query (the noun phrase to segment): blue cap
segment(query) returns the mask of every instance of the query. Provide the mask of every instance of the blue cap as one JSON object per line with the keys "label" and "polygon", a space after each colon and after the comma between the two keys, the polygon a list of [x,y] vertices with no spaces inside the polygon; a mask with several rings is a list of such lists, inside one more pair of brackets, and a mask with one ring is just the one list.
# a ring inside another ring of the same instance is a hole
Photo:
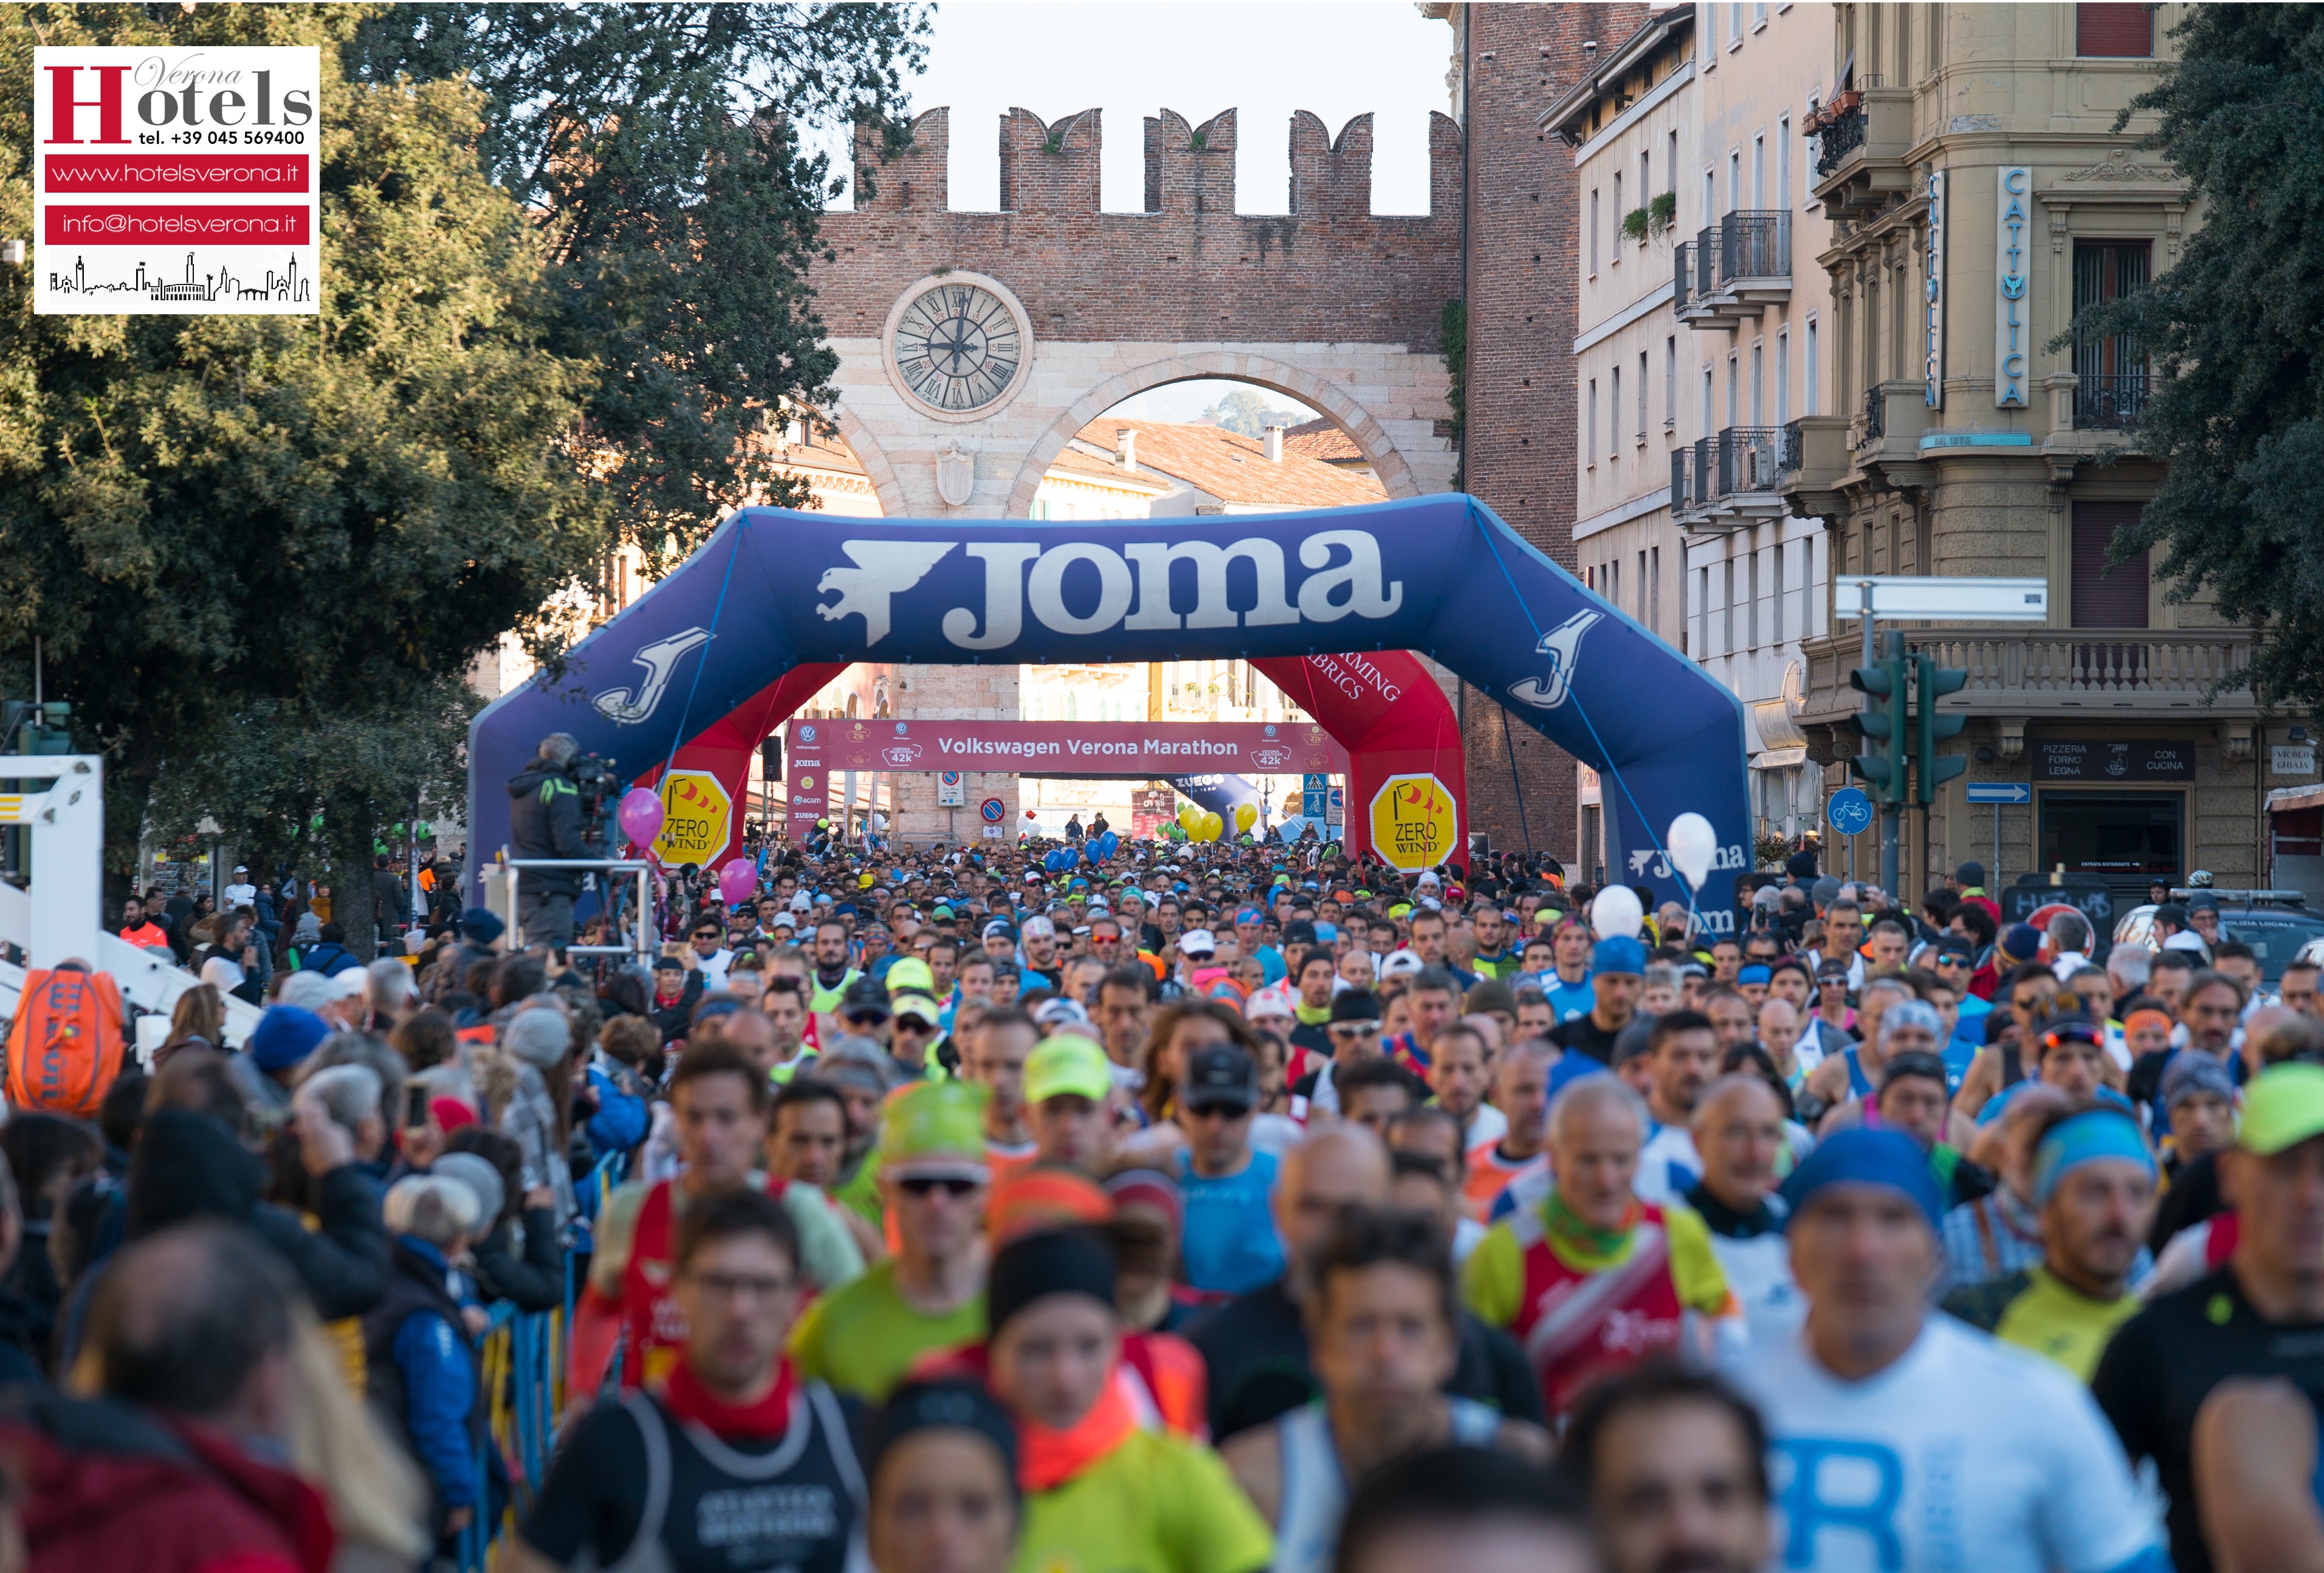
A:
{"label": "blue cap", "polygon": [[1335,942],[1338,937],[1338,925],[1326,921],[1317,921],[1314,926],[1316,942],[1327,944]]}
{"label": "blue cap", "polygon": [[306,1059],[330,1032],[330,1027],[316,1012],[299,1006],[275,1004],[265,1010],[245,1045],[257,1069],[269,1073],[283,1070]]}
{"label": "blue cap", "polygon": [[1943,1199],[1926,1153],[1908,1137],[1892,1129],[1851,1128],[1824,1138],[1794,1170],[1780,1189],[1788,1208],[1790,1220],[1796,1221],[1813,1196],[1830,1186],[1846,1184],[1881,1186],[1902,1192],[1921,1209],[1932,1230],[1938,1229],[1944,1208]]}
{"label": "blue cap", "polygon": [[1766,965],[1751,964],[1739,968],[1737,980],[1740,984],[1754,984],[1764,985],[1771,982],[1771,968]]}
{"label": "blue cap", "polygon": [[487,908],[475,907],[466,910],[462,915],[460,928],[464,937],[480,944],[489,945],[505,931],[505,923]]}
{"label": "blue cap", "polygon": [[1591,957],[1591,971],[1596,972],[1643,976],[1646,952],[1640,941],[1634,938],[1618,936],[1600,940],[1593,949]]}

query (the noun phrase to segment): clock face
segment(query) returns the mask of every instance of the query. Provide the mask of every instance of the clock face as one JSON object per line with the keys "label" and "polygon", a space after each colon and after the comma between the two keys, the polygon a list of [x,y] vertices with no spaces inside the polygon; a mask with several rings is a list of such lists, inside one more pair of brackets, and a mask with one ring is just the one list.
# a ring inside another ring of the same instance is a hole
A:
{"label": "clock face", "polygon": [[891,339],[894,362],[905,386],[919,399],[940,411],[971,412],[998,402],[1016,381],[1025,352],[1017,318],[999,296],[975,284],[945,282],[926,291],[905,306]]}

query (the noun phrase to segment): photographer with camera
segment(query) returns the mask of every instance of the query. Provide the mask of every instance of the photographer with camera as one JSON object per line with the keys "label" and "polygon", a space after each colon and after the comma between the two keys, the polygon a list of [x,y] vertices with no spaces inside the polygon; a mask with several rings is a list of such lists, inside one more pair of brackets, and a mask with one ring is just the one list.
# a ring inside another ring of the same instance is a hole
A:
{"label": "photographer with camera", "polygon": [[[535,758],[507,783],[512,801],[511,839],[513,856],[518,859],[582,859],[604,856],[584,803],[575,764],[581,755],[578,743],[571,735],[556,732],[540,741]],[[571,943],[575,931],[574,900],[583,888],[585,871],[575,869],[525,869],[519,877],[519,929],[523,945],[549,943],[561,948]]]}

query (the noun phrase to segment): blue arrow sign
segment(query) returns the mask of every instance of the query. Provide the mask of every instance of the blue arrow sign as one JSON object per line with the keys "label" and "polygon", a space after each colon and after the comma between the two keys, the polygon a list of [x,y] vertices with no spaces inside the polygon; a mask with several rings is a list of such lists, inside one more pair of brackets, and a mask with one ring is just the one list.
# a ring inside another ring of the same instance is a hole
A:
{"label": "blue arrow sign", "polygon": [[1992,783],[1973,783],[1967,786],[1967,802],[1973,804],[2023,804],[2031,800],[2031,787],[2024,783],[1996,782]]}
{"label": "blue arrow sign", "polygon": [[1840,834],[1852,836],[1868,828],[1874,820],[1874,809],[1867,794],[1858,788],[1846,787],[1836,791],[1828,799],[1826,815],[1829,823]]}

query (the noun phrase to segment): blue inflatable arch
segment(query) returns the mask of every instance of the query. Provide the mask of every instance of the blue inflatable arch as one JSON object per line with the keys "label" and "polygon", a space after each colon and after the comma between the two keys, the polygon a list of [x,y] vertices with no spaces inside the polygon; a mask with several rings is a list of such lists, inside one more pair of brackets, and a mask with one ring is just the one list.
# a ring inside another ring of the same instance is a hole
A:
{"label": "blue inflatable arch", "polygon": [[1039,663],[1243,659],[1407,649],[1426,653],[1601,774],[1611,872],[1683,903],[1689,894],[1660,851],[1671,820],[1689,810],[1710,819],[1721,847],[1700,903],[1714,927],[1731,921],[1734,876],[1750,869],[1744,710],[1733,693],[1539,553],[1472,497],[1445,494],[1332,511],[1115,522],[865,519],[769,509],[738,511],[678,570],[575,648],[558,679],[540,678],[488,706],[470,729],[470,877],[508,841],[506,788],[547,733],[567,731],[631,779],[667,761],[680,745],[800,662]]}

